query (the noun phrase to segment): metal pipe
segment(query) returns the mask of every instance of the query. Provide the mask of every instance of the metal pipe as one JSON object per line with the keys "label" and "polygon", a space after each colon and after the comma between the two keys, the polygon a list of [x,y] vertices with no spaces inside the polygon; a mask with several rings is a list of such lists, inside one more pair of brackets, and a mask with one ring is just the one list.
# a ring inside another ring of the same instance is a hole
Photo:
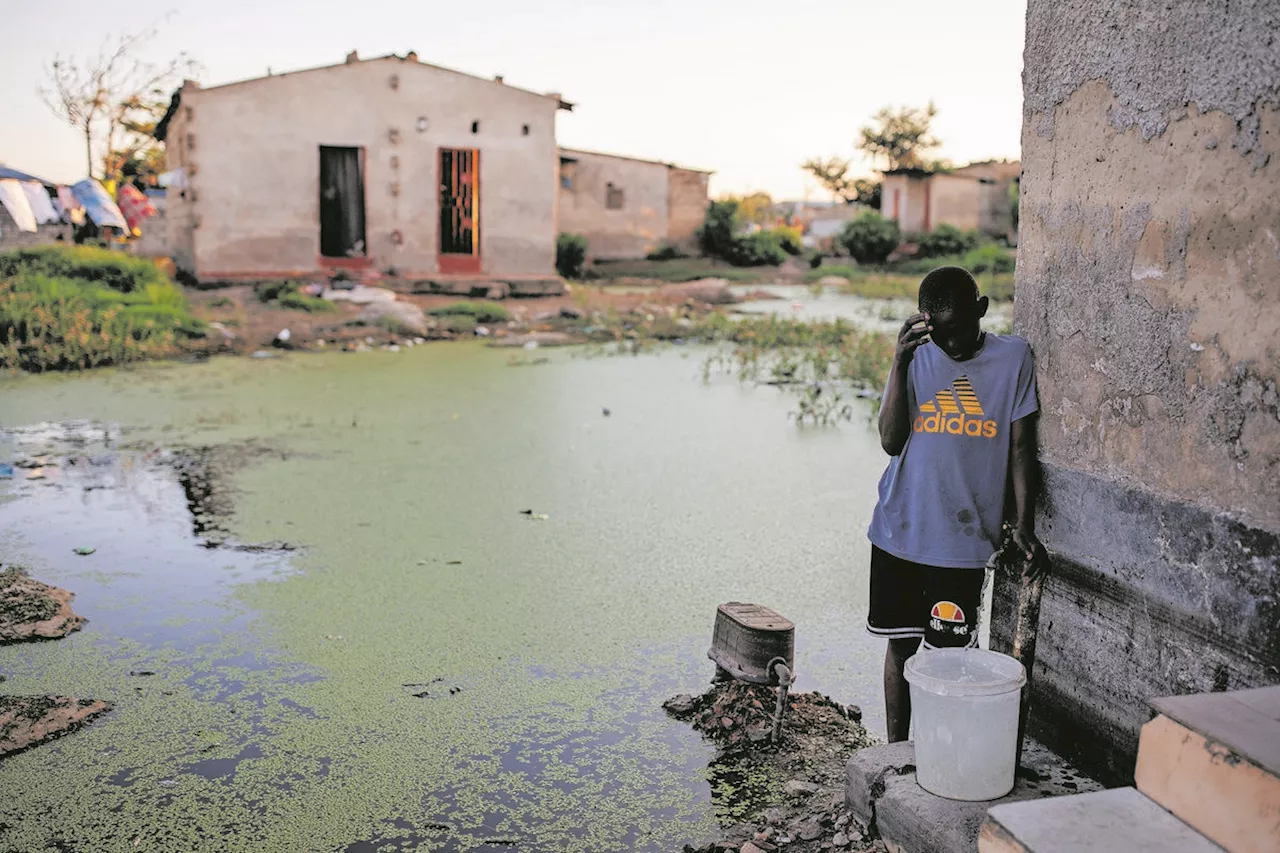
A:
{"label": "metal pipe", "polygon": [[783,659],[775,658],[768,667],[777,671],[779,684],[777,700],[774,717],[771,743],[776,746],[781,742],[781,730],[788,692],[792,681],[792,673]]}

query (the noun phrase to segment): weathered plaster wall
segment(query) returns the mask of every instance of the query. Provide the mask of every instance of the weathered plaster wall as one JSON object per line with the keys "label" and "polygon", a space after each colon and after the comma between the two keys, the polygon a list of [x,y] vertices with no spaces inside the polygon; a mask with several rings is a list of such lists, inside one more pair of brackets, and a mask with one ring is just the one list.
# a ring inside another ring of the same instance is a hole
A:
{"label": "weathered plaster wall", "polygon": [[5,207],[0,204],[0,251],[56,242],[59,238],[68,243],[72,243],[72,229],[69,225],[55,224],[37,225],[37,232],[20,231]]}
{"label": "weathered plaster wall", "polygon": [[667,241],[688,251],[696,249],[696,232],[705,219],[708,202],[708,189],[709,173],[672,166],[669,170]]}
{"label": "weathered plaster wall", "polygon": [[949,224],[964,230],[977,230],[980,226],[984,192],[987,186],[972,178],[942,174],[937,174],[930,179],[930,208],[929,225],[931,229],[941,224]]}
{"label": "weathered plaster wall", "polygon": [[[670,168],[668,164],[563,148],[562,156],[574,159],[572,186],[561,186],[558,213],[560,231],[585,235],[588,241],[588,255],[592,258],[618,259],[643,257],[667,239],[668,219],[668,175]],[[622,207],[611,210],[606,204],[610,185],[622,191]]]}
{"label": "weathered plaster wall", "polygon": [[[166,223],[170,255],[178,269],[188,273],[195,273],[194,241],[195,235],[195,205],[189,188],[181,186],[172,188],[166,194]],[[186,157],[187,107],[178,109],[171,118],[165,142],[166,166],[168,170],[191,169]],[[188,180],[193,180],[195,176],[188,176]]]}
{"label": "weathered plaster wall", "polygon": [[559,101],[406,59],[386,58],[281,75],[206,90],[188,87],[183,94],[182,126],[171,129],[169,145],[187,144],[182,158],[191,170],[194,268],[199,276],[305,274],[319,264],[319,145],[353,146],[365,148],[366,231],[369,255],[378,269],[393,267],[408,277],[437,271],[439,175],[439,147],[480,149],[480,240],[483,272],[493,274],[548,274],[553,272],[557,167],[554,122]]}
{"label": "weathered plaster wall", "polygon": [[[1031,341],[1038,360],[1042,411],[1041,438],[1048,493],[1040,528],[1058,568],[1046,589],[1037,665],[1035,725],[1048,737],[1119,782],[1128,777],[1147,698],[1155,695],[1247,687],[1280,681],[1280,309],[1280,4],[1272,0],[1172,0],[1166,3],[1029,0],[1024,67],[1023,167],[1015,329]],[[1012,589],[1000,583],[992,633],[997,646],[1008,643]]]}
{"label": "weathered plaster wall", "polygon": [[882,187],[882,213],[885,217],[895,220],[904,235],[921,233],[925,227],[925,181],[905,174],[897,174],[884,176]]}

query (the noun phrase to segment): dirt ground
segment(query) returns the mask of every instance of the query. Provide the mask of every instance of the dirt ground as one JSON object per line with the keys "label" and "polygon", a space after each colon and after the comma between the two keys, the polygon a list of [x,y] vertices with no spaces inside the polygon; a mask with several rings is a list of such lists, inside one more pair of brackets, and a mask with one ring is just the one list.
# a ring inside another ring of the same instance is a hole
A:
{"label": "dirt ground", "polygon": [[865,838],[851,821],[844,802],[845,764],[854,752],[875,742],[861,725],[861,711],[855,706],[844,706],[818,693],[790,694],[784,714],[781,743],[775,747],[770,739],[777,694],[773,688],[734,681],[716,682],[702,696],[679,695],[663,704],[673,717],[687,721],[722,750],[709,768],[713,801],[724,828],[720,839],[701,847],[686,846],[682,853],[745,853],[844,851],[862,853],[885,850],[879,842]]}
{"label": "dirt ground", "polygon": [[[194,315],[216,326],[205,344],[192,347],[197,352],[223,351],[245,354],[271,347],[281,330],[289,329],[289,348],[350,347],[357,345],[404,345],[417,337],[424,341],[474,337],[473,333],[448,331],[447,324],[435,324],[429,314],[427,333],[416,336],[392,333],[377,325],[360,325],[357,320],[366,307],[348,302],[333,302],[334,311],[310,313],[260,301],[252,285],[237,285],[209,290],[188,289],[187,294]],[[565,314],[589,316],[595,312],[625,314],[650,306],[669,306],[690,303],[697,311],[712,311],[712,303],[704,297],[724,287],[707,281],[678,284],[624,287],[574,283],[563,295],[491,300],[510,314],[510,322],[489,324],[491,334],[494,338],[534,331],[554,331],[559,327],[555,321]],[[411,304],[426,312],[459,302],[480,302],[489,301],[450,295],[411,294],[396,287],[396,301]],[[765,293],[755,293],[746,298],[773,297]]]}

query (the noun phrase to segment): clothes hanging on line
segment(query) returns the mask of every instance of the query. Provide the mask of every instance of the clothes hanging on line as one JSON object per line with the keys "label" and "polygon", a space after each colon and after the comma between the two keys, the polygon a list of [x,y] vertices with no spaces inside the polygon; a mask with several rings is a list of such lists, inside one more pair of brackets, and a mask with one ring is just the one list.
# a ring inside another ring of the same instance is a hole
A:
{"label": "clothes hanging on line", "polygon": [[101,184],[92,178],[88,178],[74,184],[71,188],[76,198],[83,206],[87,215],[99,228],[112,227],[128,231],[128,225],[121,211]]}
{"label": "clothes hanging on line", "polygon": [[51,201],[49,194],[42,184],[35,182],[22,182],[21,185],[28,198],[30,206],[38,224],[57,224],[60,218]]}
{"label": "clothes hanging on line", "polygon": [[19,231],[34,232],[38,231],[36,218],[27,195],[18,181],[13,179],[0,179],[0,202],[13,220]]}
{"label": "clothes hanging on line", "polygon": [[119,207],[125,218],[130,231],[136,234],[140,234],[141,224],[145,219],[156,215],[156,209],[146,197],[133,185],[129,183],[125,183],[120,186],[117,199]]}
{"label": "clothes hanging on line", "polygon": [[77,199],[69,186],[61,185],[57,187],[58,205],[61,211],[63,221],[75,225],[82,225],[85,217],[84,207]]}

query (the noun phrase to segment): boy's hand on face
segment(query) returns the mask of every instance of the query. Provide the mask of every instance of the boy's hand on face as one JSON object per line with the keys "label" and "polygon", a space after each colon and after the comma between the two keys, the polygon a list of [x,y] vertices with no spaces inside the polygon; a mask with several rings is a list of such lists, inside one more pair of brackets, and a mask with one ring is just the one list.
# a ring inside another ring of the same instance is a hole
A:
{"label": "boy's hand on face", "polygon": [[932,330],[929,313],[917,313],[906,320],[900,332],[895,353],[895,361],[904,365],[910,362],[914,354],[914,350],[928,341],[928,337]]}
{"label": "boy's hand on face", "polygon": [[1018,548],[1018,557],[1022,562],[1022,573],[1027,580],[1032,581],[1039,579],[1046,575],[1050,567],[1050,563],[1047,551],[1034,532],[1017,527],[1013,527],[1011,533],[1013,544]]}

